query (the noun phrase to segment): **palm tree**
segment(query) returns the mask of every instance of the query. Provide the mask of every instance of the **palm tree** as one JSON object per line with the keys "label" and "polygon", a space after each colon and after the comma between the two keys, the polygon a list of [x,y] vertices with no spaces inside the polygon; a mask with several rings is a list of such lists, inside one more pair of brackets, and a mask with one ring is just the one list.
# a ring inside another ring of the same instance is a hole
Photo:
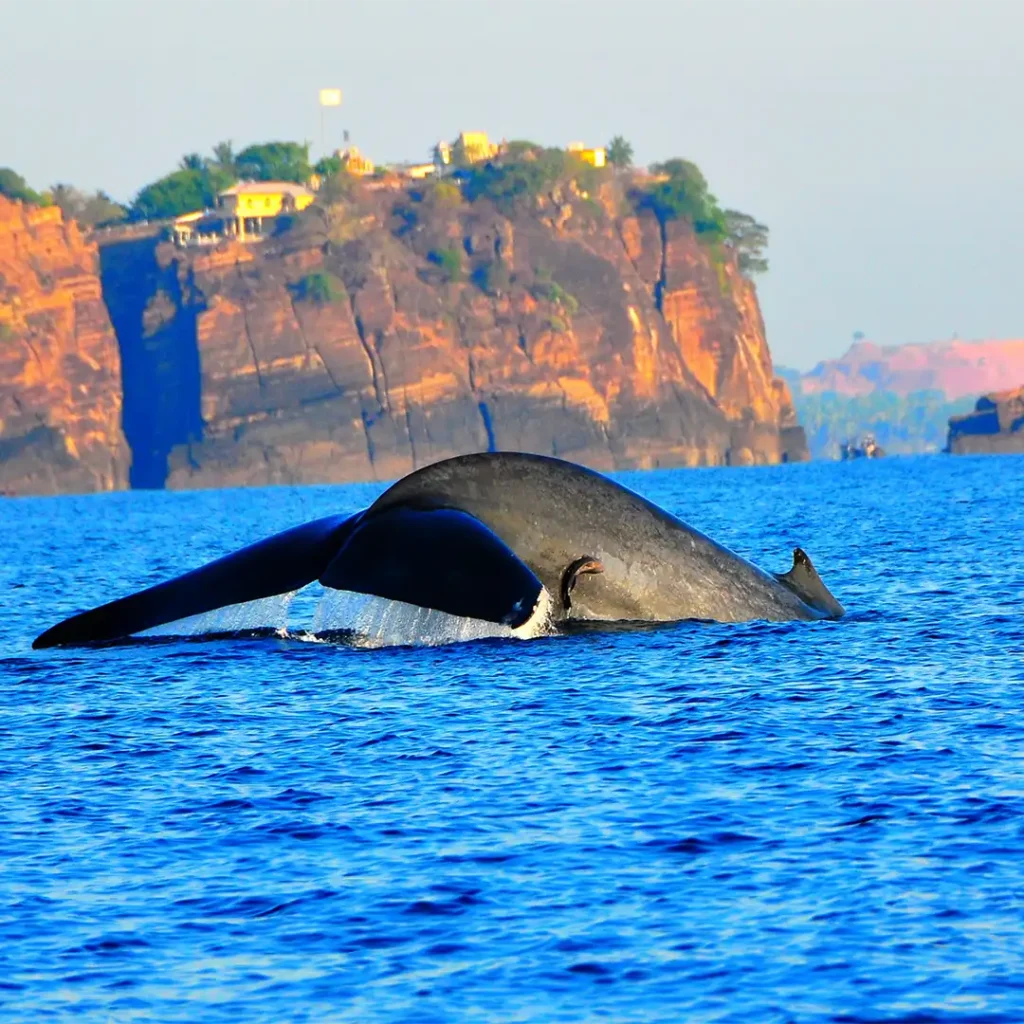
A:
{"label": "palm tree", "polygon": [[633,156],[633,149],[630,143],[620,135],[616,135],[608,144],[607,149],[607,157],[609,162],[618,167],[627,167],[632,164]]}
{"label": "palm tree", "polygon": [[231,140],[225,140],[215,145],[212,150],[215,161],[223,170],[234,172],[235,168],[235,156]]}
{"label": "palm tree", "polygon": [[196,153],[192,153],[184,155],[180,162],[181,169],[192,171],[200,171],[204,169],[206,165],[204,160],[200,154]]}

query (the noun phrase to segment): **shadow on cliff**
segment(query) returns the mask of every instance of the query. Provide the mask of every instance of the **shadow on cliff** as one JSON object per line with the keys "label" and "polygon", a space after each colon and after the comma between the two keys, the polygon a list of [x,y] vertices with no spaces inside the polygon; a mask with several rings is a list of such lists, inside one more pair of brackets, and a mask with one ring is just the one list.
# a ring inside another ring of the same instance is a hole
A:
{"label": "shadow on cliff", "polygon": [[169,454],[174,447],[202,440],[200,359],[196,331],[199,305],[184,296],[175,261],[164,267],[158,263],[154,239],[143,239],[104,246],[99,250],[103,293],[120,348],[123,392],[123,430],[133,456],[129,477],[131,488],[163,489],[167,478]]}

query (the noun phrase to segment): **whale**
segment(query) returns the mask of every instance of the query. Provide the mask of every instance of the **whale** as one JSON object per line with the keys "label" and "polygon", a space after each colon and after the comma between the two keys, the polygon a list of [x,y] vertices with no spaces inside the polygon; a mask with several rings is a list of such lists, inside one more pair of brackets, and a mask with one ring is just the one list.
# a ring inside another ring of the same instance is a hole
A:
{"label": "whale", "polygon": [[293,592],[311,583],[506,626],[525,635],[559,631],[580,623],[700,620],[720,622],[818,620],[842,618],[845,609],[827,589],[805,551],[795,548],[791,567],[784,573],[767,572],[610,477],[559,458],[516,452],[489,452],[453,457],[418,469],[389,486],[369,507],[355,513],[330,516],[291,528],[170,580],[75,615],[46,630],[32,642],[34,649],[115,641],[152,628],[231,605]]}

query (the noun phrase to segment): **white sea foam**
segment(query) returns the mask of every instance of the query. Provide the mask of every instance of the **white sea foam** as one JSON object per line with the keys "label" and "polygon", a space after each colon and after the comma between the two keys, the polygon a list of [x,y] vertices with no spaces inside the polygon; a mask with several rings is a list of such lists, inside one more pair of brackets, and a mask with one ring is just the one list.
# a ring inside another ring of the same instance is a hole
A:
{"label": "white sea foam", "polygon": [[313,634],[321,634],[342,630],[351,632],[353,642],[367,646],[424,645],[428,646],[496,637],[530,639],[550,632],[550,598],[546,589],[542,589],[534,610],[527,622],[515,629],[498,623],[458,616],[397,601],[391,601],[345,591],[325,590],[317,607],[313,623]]}
{"label": "white sea foam", "polygon": [[289,610],[296,591],[284,594],[228,606],[209,612],[184,618],[143,631],[139,636],[197,636],[214,633],[244,632],[248,630],[271,629],[286,632],[289,626]]}
{"label": "white sea foam", "polygon": [[501,638],[529,639],[549,633],[551,601],[546,589],[541,590],[536,606],[527,622],[515,629],[501,624],[449,614],[404,603],[333,589],[309,588],[304,591],[233,605],[159,626],[138,635],[145,636],[200,636],[206,634],[240,632],[272,628],[283,634],[313,640],[334,634],[345,634],[348,641],[359,646],[436,645],[494,637]]}

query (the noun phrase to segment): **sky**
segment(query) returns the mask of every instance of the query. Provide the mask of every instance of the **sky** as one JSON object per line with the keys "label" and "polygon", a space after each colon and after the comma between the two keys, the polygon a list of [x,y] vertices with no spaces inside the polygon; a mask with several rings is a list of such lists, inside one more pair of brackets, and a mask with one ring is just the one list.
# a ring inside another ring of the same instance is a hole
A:
{"label": "sky", "polygon": [[325,119],[328,149],[340,144],[342,129],[374,160],[427,159],[434,142],[469,129],[560,146],[576,139],[597,145],[620,133],[632,143],[638,165],[680,156],[699,164],[723,205],[751,213],[770,227],[769,272],[757,281],[774,361],[803,369],[845,351],[857,331],[882,344],[1024,335],[1024,62],[1017,53],[1024,32],[1024,3],[1017,0],[260,0],[0,0],[4,60],[0,64],[0,165],[12,166],[38,190],[60,181],[130,199],[141,186],[171,170],[186,152],[207,152],[219,141],[310,140],[315,156],[321,147],[319,88],[341,87],[344,104]]}

